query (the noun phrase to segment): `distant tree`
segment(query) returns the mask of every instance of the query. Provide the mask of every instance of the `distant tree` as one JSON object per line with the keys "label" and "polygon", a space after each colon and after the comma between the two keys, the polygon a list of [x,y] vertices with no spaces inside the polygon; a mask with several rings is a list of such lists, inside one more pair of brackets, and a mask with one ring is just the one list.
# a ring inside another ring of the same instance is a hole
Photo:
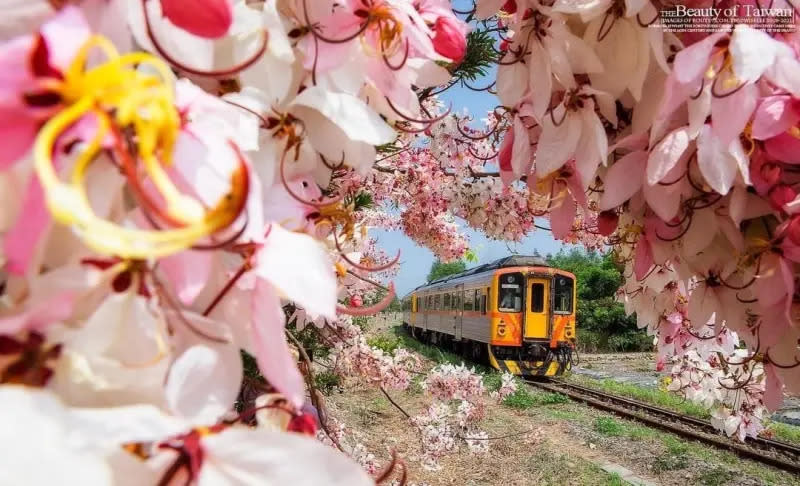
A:
{"label": "distant tree", "polygon": [[427,278],[428,282],[450,275],[462,272],[466,270],[466,262],[462,260],[446,263],[441,262],[440,260],[436,260],[432,265]]}
{"label": "distant tree", "polygon": [[402,303],[398,297],[395,297],[386,309],[387,312],[401,312],[402,310]]}
{"label": "distant tree", "polygon": [[547,260],[550,265],[570,272],[576,275],[577,282],[578,304],[577,309],[578,341],[582,348],[589,351],[625,351],[646,350],[652,347],[651,341],[642,330],[638,330],[634,316],[626,316],[623,305],[615,300],[615,293],[623,281],[620,267],[614,261],[613,257],[610,253],[586,252],[579,249],[574,249],[568,252],[561,251],[554,255],[548,255]]}
{"label": "distant tree", "polygon": [[578,297],[583,299],[594,300],[606,297],[614,297],[616,291],[622,283],[622,275],[620,269],[614,261],[610,253],[602,254],[595,252],[586,252],[579,249],[573,249],[568,252],[561,251],[555,255],[548,255],[547,260],[550,265],[570,272],[576,275],[578,283]]}

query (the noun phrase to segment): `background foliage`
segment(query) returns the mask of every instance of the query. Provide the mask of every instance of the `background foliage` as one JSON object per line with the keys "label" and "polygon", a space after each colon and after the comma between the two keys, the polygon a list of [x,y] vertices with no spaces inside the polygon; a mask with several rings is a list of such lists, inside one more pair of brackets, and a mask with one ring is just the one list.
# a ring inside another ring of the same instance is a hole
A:
{"label": "background foliage", "polygon": [[550,265],[569,271],[576,275],[578,296],[577,320],[579,349],[586,352],[609,351],[644,351],[652,349],[652,338],[648,337],[644,330],[637,329],[635,316],[626,316],[623,305],[615,300],[615,293],[623,281],[621,269],[614,261],[611,253],[588,252],[573,248],[570,252],[560,251],[556,254],[547,256],[547,260]]}
{"label": "background foliage", "polygon": [[444,263],[437,259],[432,265],[427,278],[427,282],[431,282],[437,279],[450,275],[462,272],[466,270],[466,262],[463,260],[458,260],[448,263]]}

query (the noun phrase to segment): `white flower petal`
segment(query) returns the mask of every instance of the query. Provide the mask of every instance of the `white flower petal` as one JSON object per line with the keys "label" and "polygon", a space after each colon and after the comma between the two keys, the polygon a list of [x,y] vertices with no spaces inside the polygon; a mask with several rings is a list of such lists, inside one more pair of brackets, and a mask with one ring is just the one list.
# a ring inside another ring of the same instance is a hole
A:
{"label": "white flower petal", "polygon": [[257,274],[268,281],[286,295],[291,300],[299,304],[311,313],[331,318],[335,318],[336,290],[336,281],[331,261],[320,243],[308,235],[295,233],[286,230],[277,224],[273,224],[262,248],[258,254]]}
{"label": "white flower petal", "polygon": [[648,160],[647,171],[647,181],[649,185],[653,185],[661,181],[664,177],[678,162],[688,147],[690,140],[688,129],[686,126],[675,130],[666,135],[663,140],[654,147]]}
{"label": "white flower petal", "polygon": [[363,486],[374,485],[373,481],[361,467],[345,455],[315,439],[297,434],[279,433],[263,429],[229,428],[220,433],[205,437],[202,442],[206,457],[200,472],[199,486],[239,485],[244,486],[273,486],[290,484],[294,486]]}
{"label": "white flower petal", "polygon": [[[366,143],[372,145],[379,145],[391,142],[396,136],[394,130],[386,124],[376,112],[371,109],[360,99],[352,95],[327,91],[319,87],[311,87],[306,89],[294,99],[291,106],[304,106],[319,112],[338,127],[353,141]],[[317,127],[306,127],[312,132]]]}

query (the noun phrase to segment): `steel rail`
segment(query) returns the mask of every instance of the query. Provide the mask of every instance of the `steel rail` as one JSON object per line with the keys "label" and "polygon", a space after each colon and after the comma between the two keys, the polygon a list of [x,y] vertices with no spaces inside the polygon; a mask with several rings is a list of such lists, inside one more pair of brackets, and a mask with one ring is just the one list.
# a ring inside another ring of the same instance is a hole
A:
{"label": "steel rail", "polygon": [[595,389],[552,379],[547,381],[525,380],[529,384],[556,393],[560,393],[591,406],[642,422],[654,427],[671,432],[684,437],[692,438],[719,448],[731,451],[741,456],[800,475],[800,447],[777,441],[761,438],[750,439],[744,444],[723,436],[707,421],[683,415],[679,413],[636,400],[611,394]]}

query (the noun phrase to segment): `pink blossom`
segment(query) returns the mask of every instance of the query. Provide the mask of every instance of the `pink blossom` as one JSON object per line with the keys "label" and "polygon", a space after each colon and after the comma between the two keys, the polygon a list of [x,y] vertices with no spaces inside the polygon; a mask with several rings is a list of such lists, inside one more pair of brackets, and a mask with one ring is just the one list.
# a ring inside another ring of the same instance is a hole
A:
{"label": "pink blossom", "polygon": [[197,36],[208,38],[218,38],[224,36],[228,31],[233,21],[233,7],[230,0],[204,0],[200,2],[189,2],[185,0],[160,0],[163,15],[175,25]]}
{"label": "pink blossom", "polygon": [[459,20],[451,17],[441,16],[437,18],[433,28],[435,34],[432,40],[434,48],[436,52],[448,58],[452,59],[454,63],[460,63],[464,57],[466,52],[466,25]]}

